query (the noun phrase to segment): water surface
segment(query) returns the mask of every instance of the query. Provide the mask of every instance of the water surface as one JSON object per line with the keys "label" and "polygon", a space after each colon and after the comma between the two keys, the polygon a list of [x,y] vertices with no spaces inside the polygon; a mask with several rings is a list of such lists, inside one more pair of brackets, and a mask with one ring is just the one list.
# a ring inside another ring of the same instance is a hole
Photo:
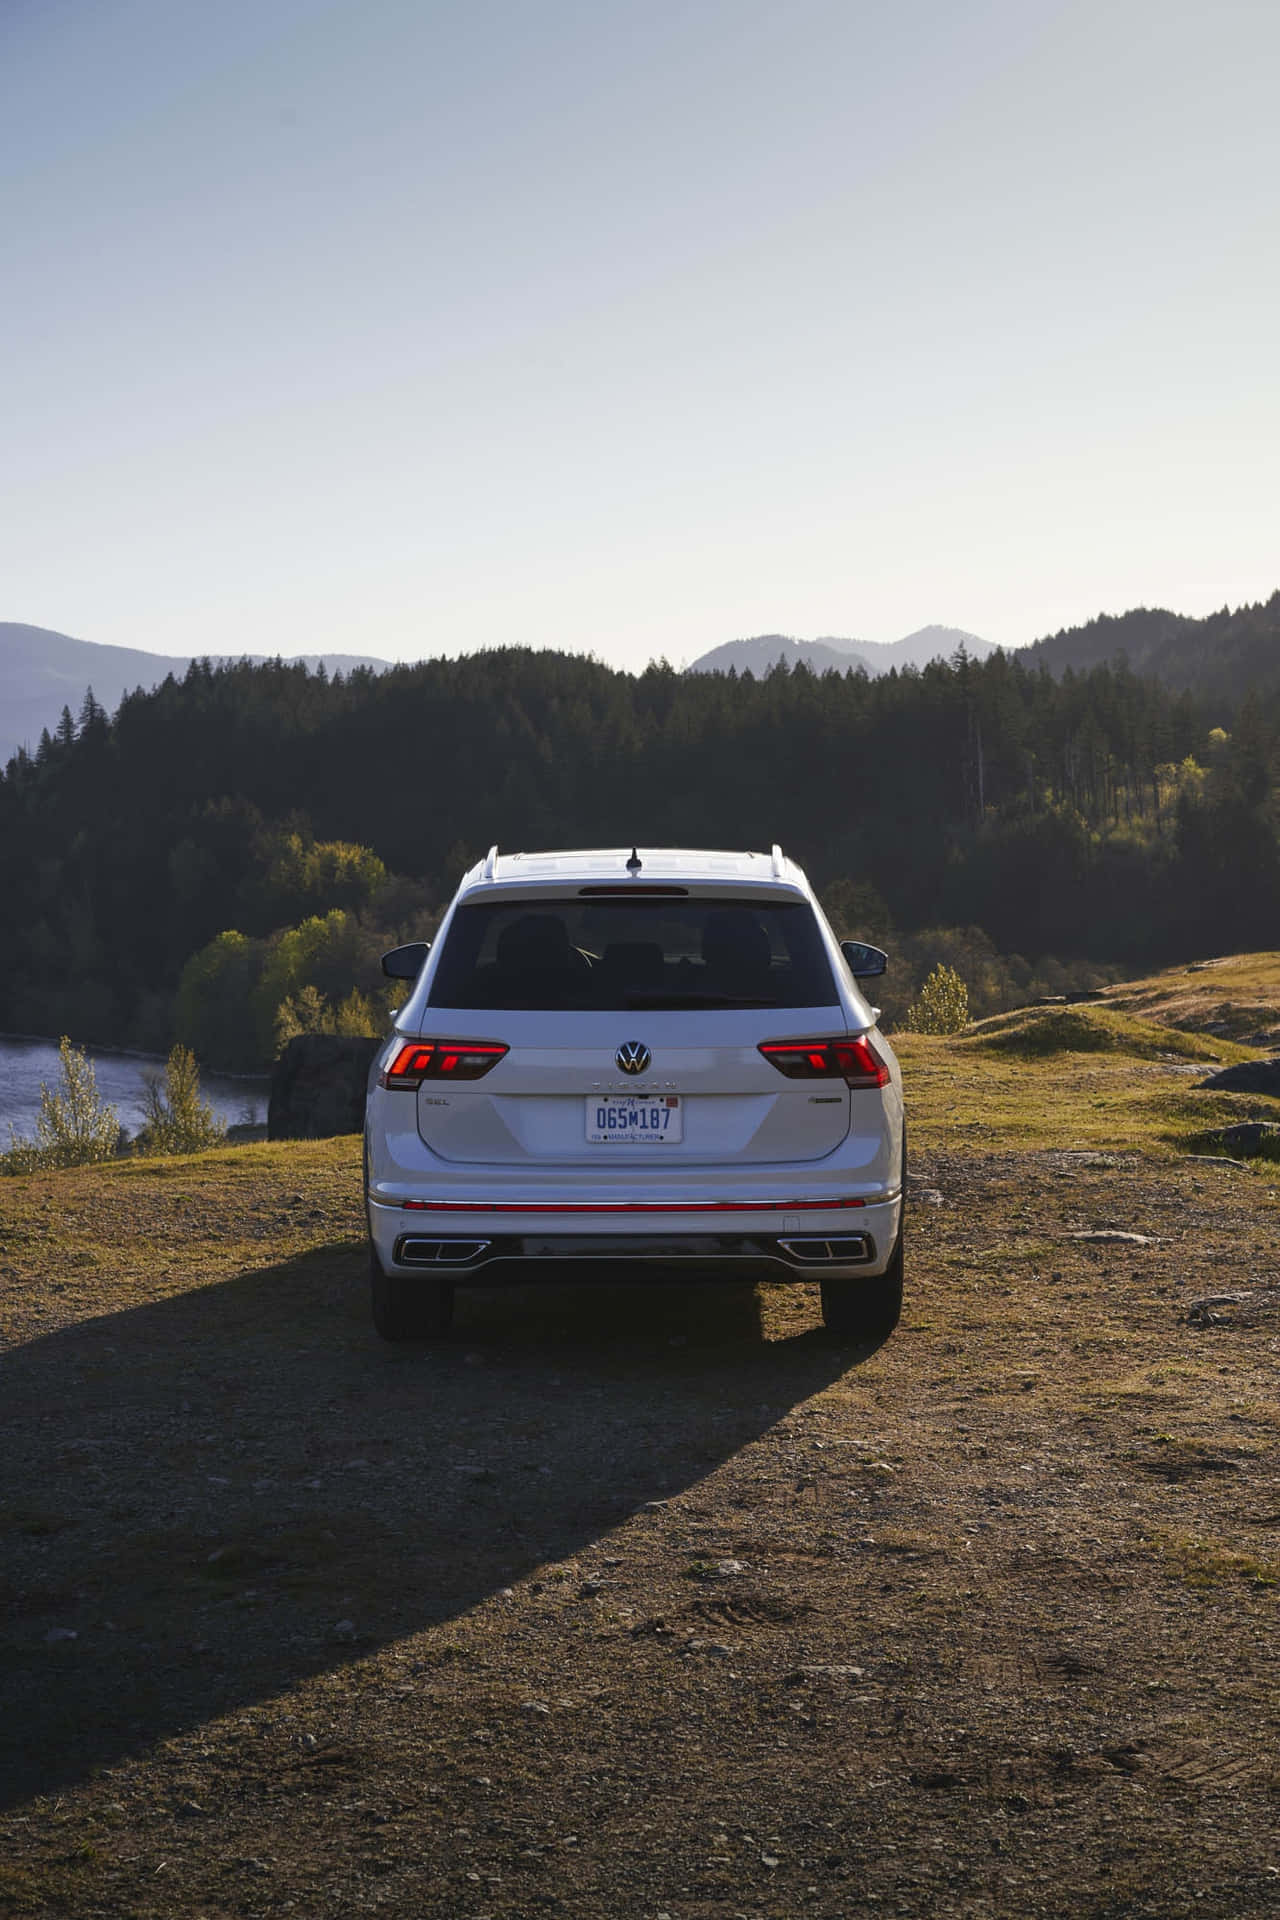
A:
{"label": "water surface", "polygon": [[[37,1038],[0,1038],[0,1152],[10,1147],[10,1129],[20,1136],[33,1138],[43,1082],[55,1088],[60,1084],[60,1062],[56,1041]],[[120,1123],[132,1135],[144,1122],[144,1075],[163,1076],[164,1059],[97,1048],[85,1049],[94,1065],[99,1097],[116,1107]],[[264,1078],[201,1073],[201,1093],[216,1113],[230,1124],[265,1121],[269,1082]]]}

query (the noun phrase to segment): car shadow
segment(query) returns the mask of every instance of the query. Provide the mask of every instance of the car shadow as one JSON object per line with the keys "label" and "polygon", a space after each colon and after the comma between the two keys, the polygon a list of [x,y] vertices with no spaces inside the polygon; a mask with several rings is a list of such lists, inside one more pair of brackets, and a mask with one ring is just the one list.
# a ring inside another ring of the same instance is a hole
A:
{"label": "car shadow", "polygon": [[0,1490],[0,1676],[8,1709],[0,1742],[0,1801],[7,1804],[59,1788],[180,1732],[469,1610],[542,1566],[589,1554],[646,1503],[677,1497],[866,1355],[811,1328],[784,1338],[766,1338],[755,1293],[725,1285],[502,1288],[461,1294],[456,1331],[440,1345],[385,1346],[369,1327],[363,1254],[347,1243],[59,1330],[25,1344],[0,1362],[4,1435]]}

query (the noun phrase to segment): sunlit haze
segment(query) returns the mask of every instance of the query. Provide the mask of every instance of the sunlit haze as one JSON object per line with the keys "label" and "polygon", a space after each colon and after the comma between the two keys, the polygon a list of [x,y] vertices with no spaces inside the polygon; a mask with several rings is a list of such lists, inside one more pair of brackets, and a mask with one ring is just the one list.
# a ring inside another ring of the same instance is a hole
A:
{"label": "sunlit haze", "polygon": [[409,658],[508,643],[568,646],[632,668],[765,631],[889,640],[936,621],[1012,646],[1099,612],[1160,603],[1191,614],[1269,594],[1280,582],[1280,384],[1276,377],[1279,10],[1268,0],[909,0],[893,7],[853,0],[544,1],[242,0],[8,0],[0,15],[3,457],[0,467],[0,618],[169,653],[326,650]]}

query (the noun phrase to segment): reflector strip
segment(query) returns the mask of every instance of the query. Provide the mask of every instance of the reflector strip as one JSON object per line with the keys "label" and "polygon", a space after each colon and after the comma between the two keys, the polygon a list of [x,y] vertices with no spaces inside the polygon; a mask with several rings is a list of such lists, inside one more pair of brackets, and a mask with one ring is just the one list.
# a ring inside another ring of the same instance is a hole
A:
{"label": "reflector strip", "polygon": [[540,1214],[658,1214],[830,1210],[866,1207],[865,1198],[838,1198],[760,1201],[545,1203],[404,1200],[401,1208],[441,1212]]}

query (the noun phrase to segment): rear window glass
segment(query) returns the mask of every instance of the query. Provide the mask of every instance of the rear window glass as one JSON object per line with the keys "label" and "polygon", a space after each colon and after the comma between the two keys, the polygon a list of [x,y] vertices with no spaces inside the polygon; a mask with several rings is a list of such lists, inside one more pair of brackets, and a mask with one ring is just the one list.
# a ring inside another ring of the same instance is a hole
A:
{"label": "rear window glass", "polygon": [[830,966],[813,912],[809,904],[727,899],[575,899],[495,902],[460,907],[454,917],[435,971],[428,1004],[453,1008],[620,1010],[624,1009],[831,1006],[837,999]]}

